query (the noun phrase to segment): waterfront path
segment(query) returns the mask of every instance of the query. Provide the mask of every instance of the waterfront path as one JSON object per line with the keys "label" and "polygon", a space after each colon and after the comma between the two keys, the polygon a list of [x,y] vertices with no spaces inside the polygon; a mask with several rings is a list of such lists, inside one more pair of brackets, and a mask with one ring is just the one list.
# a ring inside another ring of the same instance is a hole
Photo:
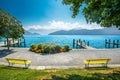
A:
{"label": "waterfront path", "polygon": [[111,58],[111,60],[108,66],[120,66],[120,49],[96,49],[92,50],[82,49],[77,50],[77,49],[72,50],[68,52],[53,54],[46,54],[48,55],[44,54],[44,55],[34,53],[34,52],[29,51],[29,49],[27,48],[11,48],[11,51],[6,51],[8,50],[2,47],[0,47],[0,64],[8,65],[7,60],[6,62],[5,58],[12,58],[27,59],[32,61],[30,68],[42,69],[47,68],[82,68],[84,67],[84,63],[82,62],[86,59],[90,59],[103,58]]}

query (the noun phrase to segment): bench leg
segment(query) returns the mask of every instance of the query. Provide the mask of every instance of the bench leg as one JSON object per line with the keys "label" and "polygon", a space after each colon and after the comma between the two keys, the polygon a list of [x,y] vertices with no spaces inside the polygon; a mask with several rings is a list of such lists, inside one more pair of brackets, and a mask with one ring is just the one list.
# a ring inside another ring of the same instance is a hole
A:
{"label": "bench leg", "polygon": [[9,62],[8,61],[9,66],[12,66],[14,64]]}
{"label": "bench leg", "polygon": [[30,64],[27,65],[30,66]]}
{"label": "bench leg", "polygon": [[85,64],[85,68],[89,68],[89,64]]}
{"label": "bench leg", "polygon": [[26,69],[28,66],[26,63],[25,65]]}
{"label": "bench leg", "polygon": [[107,67],[107,62],[105,65],[106,69]]}
{"label": "bench leg", "polygon": [[103,67],[107,68],[107,63],[102,65],[105,66]]}
{"label": "bench leg", "polygon": [[9,66],[11,66],[11,64],[12,63],[8,62]]}
{"label": "bench leg", "polygon": [[31,64],[25,64],[25,66],[27,69],[30,65]]}

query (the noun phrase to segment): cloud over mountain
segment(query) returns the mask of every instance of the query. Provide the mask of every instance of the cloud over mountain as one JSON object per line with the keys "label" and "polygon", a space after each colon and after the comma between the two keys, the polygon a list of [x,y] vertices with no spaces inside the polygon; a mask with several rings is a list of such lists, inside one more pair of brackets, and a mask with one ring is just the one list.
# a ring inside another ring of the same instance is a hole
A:
{"label": "cloud over mountain", "polygon": [[63,30],[58,31],[48,34],[51,35],[120,35],[120,30],[116,29],[118,28],[112,27],[110,28],[96,29],[90,30],[86,29],[74,30],[75,29],[67,31]]}
{"label": "cloud over mountain", "polygon": [[62,30],[66,30],[66,31],[74,29],[76,30],[83,29],[90,29],[88,30],[95,29],[102,29],[99,25],[95,24],[82,24],[79,22],[72,22],[74,23],[69,22],[57,21],[52,20],[54,21],[47,22],[49,23],[45,25],[35,25],[24,27],[25,29],[26,30],[30,32],[35,33],[33,32],[45,35],[56,31]]}

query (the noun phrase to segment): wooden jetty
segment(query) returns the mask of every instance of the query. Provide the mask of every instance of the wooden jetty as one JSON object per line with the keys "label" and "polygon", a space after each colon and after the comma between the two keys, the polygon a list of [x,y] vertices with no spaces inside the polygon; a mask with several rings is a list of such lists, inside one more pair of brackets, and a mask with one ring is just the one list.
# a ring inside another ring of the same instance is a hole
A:
{"label": "wooden jetty", "polygon": [[120,41],[118,40],[109,40],[111,39],[107,40],[106,38],[105,43],[105,48],[119,48],[120,47],[119,44],[120,46]]}
{"label": "wooden jetty", "polygon": [[[8,41],[10,43],[8,43],[10,47],[26,47],[26,43],[24,37],[23,39],[19,38],[21,39],[15,39],[9,38]],[[5,46],[6,48],[7,44],[7,40],[5,40],[4,43],[5,44],[1,46]]]}
{"label": "wooden jetty", "polygon": [[96,49],[94,48],[90,46],[89,47],[89,42],[84,41],[86,40],[81,41],[80,39],[78,40],[73,39],[73,48],[80,49],[80,48],[89,49]]}

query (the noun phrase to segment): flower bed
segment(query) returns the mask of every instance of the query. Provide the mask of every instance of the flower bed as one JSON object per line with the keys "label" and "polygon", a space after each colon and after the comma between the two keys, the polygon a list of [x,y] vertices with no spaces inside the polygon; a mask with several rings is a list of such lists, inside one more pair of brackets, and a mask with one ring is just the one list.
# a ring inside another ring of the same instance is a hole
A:
{"label": "flower bed", "polygon": [[41,44],[32,44],[30,47],[30,51],[37,53],[52,53],[50,54],[54,53],[67,52],[70,50],[71,50],[69,45],[64,45],[64,47],[62,47],[62,46],[58,44],[48,43],[45,43]]}

